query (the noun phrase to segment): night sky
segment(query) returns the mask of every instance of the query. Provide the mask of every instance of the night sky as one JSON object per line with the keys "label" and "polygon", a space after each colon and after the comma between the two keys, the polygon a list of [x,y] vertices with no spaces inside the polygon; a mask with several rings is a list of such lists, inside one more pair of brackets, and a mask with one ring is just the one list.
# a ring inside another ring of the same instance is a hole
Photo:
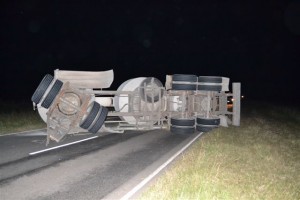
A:
{"label": "night sky", "polygon": [[130,78],[142,76],[153,76],[158,78],[164,83],[166,74],[191,74],[230,77],[232,81],[242,82],[242,93],[246,98],[267,101],[279,101],[283,103],[295,103],[299,102],[300,58],[300,2],[284,0],[224,1],[182,1],[178,0],[170,1],[87,1],[43,1],[39,0],[15,1],[7,0],[0,3],[0,64],[1,68],[0,91],[0,100],[12,100],[29,101],[32,94],[44,75],[48,73],[52,74],[55,69],[95,71],[114,69],[115,79],[112,88],[116,89],[122,82]]}

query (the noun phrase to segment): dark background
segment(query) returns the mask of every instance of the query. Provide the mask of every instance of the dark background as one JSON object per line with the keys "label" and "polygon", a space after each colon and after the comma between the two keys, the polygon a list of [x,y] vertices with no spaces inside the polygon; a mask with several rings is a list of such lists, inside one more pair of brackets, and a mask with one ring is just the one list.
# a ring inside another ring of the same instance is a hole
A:
{"label": "dark background", "polygon": [[0,100],[23,101],[29,101],[32,94],[44,75],[48,73],[53,74],[54,69],[97,71],[114,69],[115,79],[112,88],[116,89],[122,82],[130,78],[142,76],[154,76],[158,78],[164,83],[166,74],[192,74],[230,77],[232,81],[242,82],[242,93],[246,98],[267,101],[277,101],[284,104],[291,103],[298,105],[299,97],[300,35],[300,1],[274,0],[232,1],[197,1],[193,2],[176,0],[172,1],[68,1],[11,1],[7,0],[0,3],[0,64],[1,68],[0,91]]}

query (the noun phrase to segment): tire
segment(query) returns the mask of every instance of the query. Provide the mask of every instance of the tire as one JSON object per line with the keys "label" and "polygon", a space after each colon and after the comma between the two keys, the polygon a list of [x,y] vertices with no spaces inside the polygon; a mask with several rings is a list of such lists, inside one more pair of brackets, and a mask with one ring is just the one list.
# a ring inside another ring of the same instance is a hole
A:
{"label": "tire", "polygon": [[49,108],[53,102],[55,98],[59,92],[62,86],[63,86],[63,82],[59,80],[56,80],[54,84],[44,100],[41,105],[41,106],[45,108]]}
{"label": "tire", "polygon": [[199,76],[198,79],[198,83],[197,90],[204,91],[214,91],[218,92],[222,90],[222,77],[212,76]]}
{"label": "tire", "polygon": [[204,91],[214,91],[218,92],[222,90],[222,86],[220,85],[198,85],[197,88],[197,90]]}
{"label": "tire", "polygon": [[178,84],[172,83],[172,90],[196,90],[197,88],[197,86],[192,84]]}
{"label": "tire", "polygon": [[92,133],[97,133],[102,126],[107,116],[108,110],[106,107],[101,106],[100,109],[99,114],[96,120],[90,129],[87,130]]}
{"label": "tire", "polygon": [[194,126],[195,124],[195,119],[187,119],[175,118],[171,118],[171,125],[178,126]]}
{"label": "tire", "polygon": [[199,118],[196,118],[197,125],[210,125],[219,126],[220,124],[220,119],[219,117],[213,118],[203,118],[197,117]]}
{"label": "tire", "polygon": [[196,83],[198,78],[197,77],[196,75],[182,74],[174,74],[172,77],[172,90],[195,90],[197,89],[197,85],[196,84],[180,83],[181,82],[185,82]]}
{"label": "tire", "polygon": [[45,75],[44,77],[35,91],[31,98],[32,102],[34,102],[36,104],[40,103],[40,102],[42,98],[49,86],[52,82],[54,78],[49,74]]}
{"label": "tire", "polygon": [[[146,100],[145,97],[145,88],[143,88],[140,90],[140,96],[142,100],[148,102],[148,103],[152,103],[152,96],[150,96],[146,95]],[[147,85],[151,84],[152,78],[150,77],[151,78],[146,78],[141,84],[142,87],[146,84]],[[163,87],[162,83],[158,80],[159,79],[154,78],[154,82],[157,86],[159,89],[159,87]],[[153,97],[154,101],[155,102],[159,101],[159,94]],[[162,89],[162,91],[161,96],[165,95],[164,94]]]}
{"label": "tire", "polygon": [[195,132],[195,128],[193,127],[188,127],[190,126],[186,127],[181,127],[171,126],[170,129],[171,132],[175,134],[191,134]]}
{"label": "tire", "polygon": [[198,82],[209,83],[222,83],[222,77],[212,76],[199,76],[198,78]]}
{"label": "tire", "polygon": [[94,101],[93,105],[89,113],[85,119],[84,119],[80,125],[80,127],[84,129],[88,129],[91,125],[95,119],[98,113],[100,108],[100,104]]}
{"label": "tire", "polygon": [[217,127],[213,126],[206,126],[196,125],[196,130],[200,132],[208,132],[214,129],[215,128]]}
{"label": "tire", "polygon": [[180,74],[175,74],[172,76],[172,80],[175,81],[191,82],[197,82],[197,78],[198,79],[196,75]]}
{"label": "tire", "polygon": [[220,124],[220,118],[216,116],[216,117],[211,118],[197,117],[196,120],[197,124],[196,125],[196,130],[202,132],[208,132],[214,129],[215,128],[217,128]]}

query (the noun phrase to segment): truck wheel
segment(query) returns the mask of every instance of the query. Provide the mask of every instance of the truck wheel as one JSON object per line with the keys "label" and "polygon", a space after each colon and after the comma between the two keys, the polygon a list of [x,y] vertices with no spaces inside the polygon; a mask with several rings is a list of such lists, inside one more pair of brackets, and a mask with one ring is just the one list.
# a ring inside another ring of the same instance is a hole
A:
{"label": "truck wheel", "polygon": [[196,75],[180,74],[174,74],[172,80],[172,90],[195,90],[197,89],[197,85],[192,83],[196,83],[197,81],[197,77]]}
{"label": "truck wheel", "polygon": [[197,77],[196,75],[184,74],[175,74],[172,76],[172,80],[175,81],[190,82],[197,82]]}
{"label": "truck wheel", "polygon": [[218,125],[216,126],[220,125],[220,118],[218,117],[207,118],[201,117],[197,117],[196,122],[198,123],[196,124],[209,125]]}
{"label": "truck wheel", "polygon": [[108,113],[108,109],[105,107],[101,106],[99,112],[98,117],[97,117],[95,122],[94,123],[91,128],[88,129],[89,132],[93,133],[97,133],[102,126],[106,118]]}
{"label": "truck wheel", "polygon": [[197,90],[208,91],[216,91],[218,92],[222,90],[222,77],[206,76],[199,76],[198,79],[198,83]]}
{"label": "truck wheel", "polygon": [[195,119],[193,118],[188,119],[176,118],[171,118],[171,125],[180,126],[194,126],[195,124]]}
{"label": "truck wheel", "polygon": [[197,90],[208,91],[214,91],[218,92],[222,90],[222,86],[218,85],[198,85]]}
{"label": "truck wheel", "polygon": [[186,119],[180,118],[171,118],[171,127],[170,131],[173,133],[178,134],[191,134],[195,132],[195,128],[194,127],[195,123],[195,119],[193,118]]}
{"label": "truck wheel", "polygon": [[199,76],[198,78],[198,82],[213,83],[222,83],[222,77],[214,76]]}
{"label": "truck wheel", "polygon": [[215,117],[207,118],[201,117],[197,117],[196,120],[196,130],[202,132],[207,132],[212,130],[220,125],[220,118],[216,116]]}
{"label": "truck wheel", "polygon": [[197,86],[192,84],[174,84],[173,82],[172,86],[172,90],[188,90],[193,91],[197,89]]}
{"label": "truck wheel", "polygon": [[98,113],[100,108],[100,104],[94,101],[92,106],[91,109],[86,117],[82,122],[80,125],[80,127],[84,129],[88,129],[90,127]]}
{"label": "truck wheel", "polygon": [[34,102],[36,104],[40,103],[40,102],[42,98],[49,86],[52,82],[54,78],[49,74],[47,74],[42,80],[37,88],[31,98],[32,102]]}
{"label": "truck wheel", "polygon": [[63,86],[63,82],[59,80],[56,80],[54,84],[50,90],[46,97],[42,103],[41,106],[45,108],[49,108],[53,102],[55,98],[59,92],[62,86]]}

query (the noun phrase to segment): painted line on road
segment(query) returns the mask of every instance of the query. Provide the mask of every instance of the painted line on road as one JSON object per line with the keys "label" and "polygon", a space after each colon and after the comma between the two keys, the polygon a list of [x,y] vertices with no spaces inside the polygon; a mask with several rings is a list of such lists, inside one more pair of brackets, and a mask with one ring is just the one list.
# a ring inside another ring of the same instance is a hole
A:
{"label": "painted line on road", "polygon": [[202,132],[200,132],[196,137],[187,144],[175,154],[164,163],[160,166],[153,172],[137,185],[125,195],[120,199],[122,200],[126,200],[130,198],[144,186],[152,179],[161,171],[169,164],[179,155],[184,151],[196,140],[204,133]]}
{"label": "painted line on road", "polygon": [[69,143],[58,146],[52,147],[53,148],[49,148],[42,150],[38,151],[29,153],[30,156],[35,155],[41,153],[42,153],[56,149],[68,146],[79,143],[89,140],[91,140],[99,137],[100,136],[96,136],[92,137],[84,139]]}

